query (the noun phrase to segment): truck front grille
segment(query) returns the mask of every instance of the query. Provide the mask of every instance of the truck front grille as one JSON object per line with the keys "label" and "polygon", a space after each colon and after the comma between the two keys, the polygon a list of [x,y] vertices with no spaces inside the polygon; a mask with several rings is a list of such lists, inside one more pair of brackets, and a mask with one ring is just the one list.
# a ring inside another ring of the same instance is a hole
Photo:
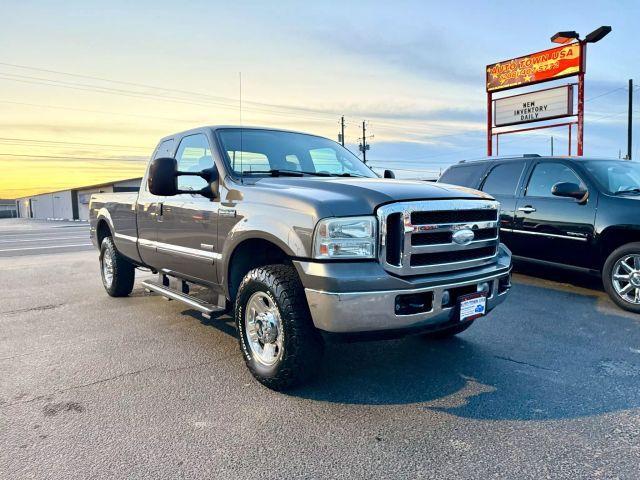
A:
{"label": "truck front grille", "polygon": [[489,247],[483,247],[459,251],[450,251],[430,253],[421,253],[411,255],[410,264],[413,267],[418,267],[426,265],[434,265],[479,259],[480,258],[491,257],[495,254],[496,246],[491,246]]}
{"label": "truck front grille", "polygon": [[[380,226],[380,260],[386,270],[399,275],[412,275],[472,268],[493,262],[496,255],[499,242],[498,229],[499,204],[495,201],[478,199],[480,200],[439,200],[395,203],[380,207],[377,212]],[[468,243],[459,244],[454,241],[454,235],[458,230],[468,230],[473,232],[473,239]]]}

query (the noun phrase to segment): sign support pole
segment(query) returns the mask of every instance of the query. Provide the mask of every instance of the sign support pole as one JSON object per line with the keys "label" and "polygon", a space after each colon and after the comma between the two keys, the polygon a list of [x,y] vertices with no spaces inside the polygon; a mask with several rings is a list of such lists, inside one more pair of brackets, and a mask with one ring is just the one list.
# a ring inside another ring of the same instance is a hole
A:
{"label": "sign support pole", "polygon": [[492,113],[493,105],[492,96],[492,92],[488,92],[487,95],[487,156],[492,156],[492,138],[493,136],[492,129],[493,111]]}
{"label": "sign support pole", "polygon": [[569,133],[568,138],[568,155],[571,156],[572,154],[572,124],[569,124],[568,129]]}
{"label": "sign support pole", "polygon": [[584,124],[584,78],[586,67],[586,44],[584,41],[580,41],[581,70],[578,76],[578,121],[577,144],[577,156],[583,156]]}

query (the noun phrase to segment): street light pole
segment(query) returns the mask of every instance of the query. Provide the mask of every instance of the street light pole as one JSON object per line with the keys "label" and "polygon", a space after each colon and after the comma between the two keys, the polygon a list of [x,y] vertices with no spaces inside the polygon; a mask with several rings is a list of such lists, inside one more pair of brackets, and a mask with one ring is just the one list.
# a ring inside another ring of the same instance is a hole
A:
{"label": "street light pole", "polygon": [[633,108],[633,80],[629,78],[628,85],[629,90],[628,95],[628,111],[627,146],[627,154],[626,159],[631,161],[632,157],[632,128],[633,118],[632,114]]}
{"label": "street light pole", "polygon": [[612,30],[610,26],[602,26],[587,34],[583,40],[576,31],[564,31],[558,32],[551,37],[551,41],[555,43],[564,44],[577,40],[580,51],[580,70],[578,74],[578,121],[577,144],[577,156],[583,156],[584,138],[584,77],[586,70],[586,45],[589,43],[596,43],[609,34]]}

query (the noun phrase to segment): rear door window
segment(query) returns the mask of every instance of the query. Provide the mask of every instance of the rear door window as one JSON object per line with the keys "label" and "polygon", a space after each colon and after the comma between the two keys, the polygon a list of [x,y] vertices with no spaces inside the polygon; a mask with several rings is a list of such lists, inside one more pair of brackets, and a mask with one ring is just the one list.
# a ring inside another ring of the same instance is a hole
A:
{"label": "rear door window", "polygon": [[514,196],[525,166],[525,161],[519,162],[513,161],[511,162],[499,164],[492,168],[484,182],[481,190],[492,195],[503,195]]}
{"label": "rear door window", "polygon": [[477,165],[455,165],[446,170],[440,178],[439,182],[474,188],[478,185],[482,174],[485,168],[485,164],[481,164]]}

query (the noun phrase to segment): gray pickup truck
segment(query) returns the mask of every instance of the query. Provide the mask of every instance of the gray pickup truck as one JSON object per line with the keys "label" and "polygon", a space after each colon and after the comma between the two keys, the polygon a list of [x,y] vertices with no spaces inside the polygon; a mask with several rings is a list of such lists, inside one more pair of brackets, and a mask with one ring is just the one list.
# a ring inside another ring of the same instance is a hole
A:
{"label": "gray pickup truck", "polygon": [[143,280],[144,288],[185,304],[209,317],[233,311],[242,353],[250,371],[263,384],[274,389],[284,389],[304,381],[318,368],[325,340],[338,334],[353,336],[390,335],[418,333],[439,339],[459,333],[504,300],[510,287],[511,252],[499,242],[499,204],[489,195],[467,188],[393,178],[393,172],[387,171],[382,179],[348,150],[327,138],[281,130],[219,126],[200,128],[162,138],[153,155],[138,193],[93,194],[90,205],[92,243],[100,250],[101,279],[108,294],[114,297],[128,296],[133,289],[135,268],[145,267],[158,274],[157,281]]}

